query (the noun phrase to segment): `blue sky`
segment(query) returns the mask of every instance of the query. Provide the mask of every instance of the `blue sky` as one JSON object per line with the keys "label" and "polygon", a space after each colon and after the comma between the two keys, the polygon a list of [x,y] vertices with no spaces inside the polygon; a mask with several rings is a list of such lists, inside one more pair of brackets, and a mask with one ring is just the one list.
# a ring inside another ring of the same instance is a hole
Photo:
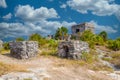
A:
{"label": "blue sky", "polygon": [[71,31],[71,27],[72,25],[81,23],[85,22],[89,22],[94,24],[95,29],[95,33],[98,33],[104,30],[105,31],[108,33],[109,37],[110,38],[114,39],[118,37],[120,37],[120,0],[0,0],[0,39],[5,40],[3,41],[8,41],[17,37],[25,37],[30,35],[33,33],[38,33],[44,36],[48,35],[49,34],[54,34],[56,29],[62,26],[64,26],[68,28],[69,30],[69,34]]}

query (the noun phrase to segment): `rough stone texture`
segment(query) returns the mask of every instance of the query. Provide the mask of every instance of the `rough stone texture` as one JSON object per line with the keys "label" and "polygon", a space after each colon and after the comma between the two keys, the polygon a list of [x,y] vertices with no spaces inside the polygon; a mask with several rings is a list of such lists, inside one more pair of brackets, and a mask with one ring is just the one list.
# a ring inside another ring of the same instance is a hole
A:
{"label": "rough stone texture", "polygon": [[3,48],[3,42],[4,41],[0,40],[0,48]]}
{"label": "rough stone texture", "polygon": [[78,25],[73,25],[71,29],[72,29],[72,33],[73,35],[77,35],[77,33],[82,32],[84,32],[86,30],[92,30],[90,31],[94,32],[94,25],[90,23],[84,22],[86,23],[76,24]]}
{"label": "rough stone texture", "polygon": [[64,58],[78,59],[81,59],[81,55],[84,51],[85,52],[89,53],[89,47],[88,43],[81,41],[63,41],[59,43],[58,48],[58,56]]}
{"label": "rough stone texture", "polygon": [[21,41],[19,42],[12,42],[8,43],[10,44],[10,54],[15,57],[21,59],[26,59],[32,57],[34,57],[38,52],[38,42],[34,41]]}

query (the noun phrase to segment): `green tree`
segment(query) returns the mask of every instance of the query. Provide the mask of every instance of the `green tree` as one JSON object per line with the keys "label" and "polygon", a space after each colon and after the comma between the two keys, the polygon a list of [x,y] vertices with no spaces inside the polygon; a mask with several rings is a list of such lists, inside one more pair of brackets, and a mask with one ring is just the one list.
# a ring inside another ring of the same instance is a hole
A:
{"label": "green tree", "polygon": [[30,35],[29,40],[34,41],[38,41],[38,43],[40,39],[42,39],[41,35],[40,35],[37,33]]}
{"label": "green tree", "polygon": [[67,37],[68,29],[67,28],[62,26],[62,27],[57,29],[55,35],[55,39],[61,39],[59,40],[65,39],[66,35]]}
{"label": "green tree", "polygon": [[108,35],[106,31],[103,31],[99,33],[99,37],[100,35],[102,37],[104,41],[107,41]]}
{"label": "green tree", "polygon": [[16,41],[24,41],[24,38],[20,37],[16,38]]}

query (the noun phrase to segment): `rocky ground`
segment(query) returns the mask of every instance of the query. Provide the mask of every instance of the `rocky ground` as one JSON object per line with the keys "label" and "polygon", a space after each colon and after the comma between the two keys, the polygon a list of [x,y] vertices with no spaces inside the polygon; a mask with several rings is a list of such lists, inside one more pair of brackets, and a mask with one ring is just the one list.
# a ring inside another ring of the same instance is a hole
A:
{"label": "rocky ground", "polygon": [[[120,72],[118,71],[111,72],[103,71],[94,71],[82,66],[75,65],[71,65],[71,61],[69,60],[59,58],[55,57],[41,56],[36,57],[28,60],[19,60],[9,56],[10,55],[0,55],[0,62],[3,62],[7,64],[12,64],[24,66],[27,71],[18,72],[14,71],[16,72],[10,72],[0,76],[0,80],[120,80]],[[97,51],[102,53],[102,51],[99,50]]]}

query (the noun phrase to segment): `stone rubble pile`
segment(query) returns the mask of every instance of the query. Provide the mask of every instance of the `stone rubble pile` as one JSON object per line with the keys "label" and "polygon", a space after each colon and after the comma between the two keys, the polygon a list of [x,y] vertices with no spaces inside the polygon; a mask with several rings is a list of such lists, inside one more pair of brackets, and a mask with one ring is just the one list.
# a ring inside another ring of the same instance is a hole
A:
{"label": "stone rubble pile", "polygon": [[9,43],[10,47],[10,54],[15,57],[21,59],[25,59],[33,57],[36,55],[37,55],[38,51],[38,42],[34,41],[22,41],[18,42],[11,42]]}
{"label": "stone rubble pile", "polygon": [[81,59],[81,56],[83,52],[89,53],[90,49],[89,51],[89,44],[85,42],[81,41],[62,41],[64,42],[60,42],[58,46],[58,56],[64,58],[68,58],[77,59]]}

